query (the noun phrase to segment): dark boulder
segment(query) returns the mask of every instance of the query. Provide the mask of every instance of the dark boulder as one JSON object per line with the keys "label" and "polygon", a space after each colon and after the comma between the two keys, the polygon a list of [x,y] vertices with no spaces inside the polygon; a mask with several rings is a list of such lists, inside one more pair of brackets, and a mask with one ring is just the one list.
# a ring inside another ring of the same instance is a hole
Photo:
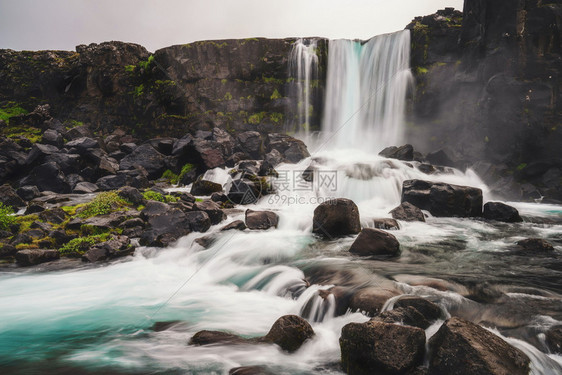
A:
{"label": "dark boulder", "polygon": [[20,186],[31,185],[35,185],[41,191],[51,191],[57,193],[70,193],[71,188],[66,179],[64,174],[57,163],[51,162],[46,163],[36,167],[25,177],[20,182]]}
{"label": "dark boulder", "polygon": [[374,316],[378,315],[385,304],[389,299],[398,295],[398,293],[392,290],[382,288],[370,287],[356,291],[352,297],[349,306],[352,311],[357,311],[365,313],[368,316]]}
{"label": "dark boulder", "polygon": [[65,147],[69,149],[73,148],[75,149],[81,154],[85,153],[88,149],[97,148],[99,148],[99,144],[98,141],[92,138],[88,137],[81,137],[70,141],[65,144]]}
{"label": "dark boulder", "polygon": [[2,203],[6,206],[12,207],[16,211],[18,208],[26,206],[26,203],[22,199],[10,185],[6,184],[0,186],[0,203]]}
{"label": "dark boulder", "polygon": [[212,225],[218,224],[226,218],[226,214],[222,210],[218,204],[210,200],[207,200],[202,202],[195,202],[193,205],[193,210],[198,211],[202,211],[208,214],[210,220]]}
{"label": "dark boulder", "polygon": [[278,224],[279,218],[277,214],[273,212],[269,211],[255,211],[248,209],[245,213],[245,223],[247,228],[253,230],[264,230],[268,229],[272,227],[276,228]]}
{"label": "dark boulder", "polygon": [[279,318],[273,325],[268,333],[264,338],[265,342],[273,343],[277,345],[282,349],[290,353],[297,351],[305,342],[314,336],[314,331],[308,322],[304,319],[295,315],[286,315]]}
{"label": "dark boulder", "polygon": [[208,196],[216,192],[222,192],[223,188],[221,184],[210,181],[205,180],[200,176],[193,184],[190,193],[197,196]]}
{"label": "dark boulder", "polygon": [[375,228],[377,229],[388,230],[399,230],[400,226],[398,222],[394,219],[384,218],[376,218],[378,219],[373,219],[373,223]]}
{"label": "dark boulder", "polygon": [[379,153],[379,155],[388,158],[396,159],[406,161],[414,161],[414,150],[412,145],[407,144],[399,147],[391,146],[386,148]]}
{"label": "dark boulder", "polygon": [[77,183],[72,192],[76,194],[86,194],[93,193],[99,190],[98,186],[96,184],[88,182],[81,182]]}
{"label": "dark boulder", "polygon": [[388,323],[397,323],[420,328],[425,330],[430,326],[430,322],[417,310],[410,306],[405,307],[400,307],[390,310],[384,312],[380,314],[371,320],[378,321]]}
{"label": "dark boulder", "polygon": [[477,325],[459,318],[453,317],[445,322],[429,342],[431,353],[429,370],[431,374],[488,374],[521,375],[529,373],[529,358],[522,352],[487,330]]}
{"label": "dark boulder", "polygon": [[41,143],[49,145],[52,145],[60,148],[63,144],[63,138],[61,134],[57,131],[53,129],[46,129],[42,136]]}
{"label": "dark boulder", "polygon": [[230,369],[228,375],[274,375],[274,374],[262,366],[244,366],[242,367],[238,367]]}
{"label": "dark boulder", "polygon": [[[143,234],[141,238],[141,245],[152,246],[166,246],[191,232],[199,230],[197,219],[190,216],[179,209],[170,207],[170,206],[160,202],[154,202],[150,201],[140,215],[147,220],[149,226]],[[210,225],[210,221],[205,213],[199,211],[199,214],[206,216],[208,224],[207,230]]]}
{"label": "dark boulder", "polygon": [[403,307],[404,308],[408,307],[412,307],[419,311],[430,323],[442,317],[443,313],[440,307],[434,303],[427,300],[423,298],[414,296],[404,296],[394,303],[394,307],[397,308]]}
{"label": "dark boulder", "polygon": [[15,254],[15,258],[18,264],[22,266],[30,266],[52,261],[56,260],[60,258],[60,253],[56,250],[29,249],[27,250],[20,250]]}
{"label": "dark boulder", "polygon": [[240,336],[226,332],[216,331],[203,330],[198,332],[192,337],[188,343],[188,345],[200,346],[218,344],[244,344],[250,341]]}
{"label": "dark boulder", "polygon": [[49,223],[60,224],[64,222],[66,220],[67,216],[66,212],[60,208],[54,208],[52,209],[46,210],[40,213],[39,215],[39,219],[45,222]]}
{"label": "dark boulder", "polygon": [[31,202],[26,209],[24,213],[24,215],[28,215],[45,211],[46,208],[44,204],[37,202]]}
{"label": "dark boulder", "polygon": [[404,202],[400,205],[389,212],[395,220],[412,221],[418,221],[425,222],[425,217],[423,213],[419,208],[408,202]]}
{"label": "dark boulder", "polygon": [[185,213],[187,218],[188,226],[191,231],[200,232],[205,232],[209,229],[211,225],[211,221],[207,213],[200,211],[195,211],[193,212],[189,212]]}
{"label": "dark boulder", "polygon": [[9,257],[14,256],[18,251],[13,245],[0,243],[0,258]]}
{"label": "dark boulder", "polygon": [[306,145],[301,141],[294,138],[290,145],[285,151],[283,155],[286,161],[290,163],[297,163],[302,160],[310,156],[310,154],[307,149]]}
{"label": "dark boulder", "polygon": [[364,228],[360,233],[351,246],[349,250],[351,253],[362,256],[396,257],[400,255],[400,246],[398,241],[395,236],[382,230],[369,228]]}
{"label": "dark boulder", "polygon": [[199,139],[195,139],[193,143],[194,149],[193,154],[195,155],[195,159],[200,164],[206,169],[212,169],[225,166],[225,157],[223,151],[217,142],[210,140]]}
{"label": "dark boulder", "polygon": [[549,350],[554,353],[562,353],[562,325],[558,325],[550,328],[545,334],[545,341],[547,345]]}
{"label": "dark boulder", "polygon": [[242,178],[233,180],[228,191],[227,197],[229,201],[236,204],[251,204],[257,202],[262,195],[262,184],[251,180],[246,178]]}
{"label": "dark boulder", "polygon": [[127,170],[136,168],[138,166],[142,167],[148,174],[148,179],[158,179],[167,168],[167,158],[148,143],[137,147],[133,152],[122,159],[119,165],[121,170]]}
{"label": "dark boulder", "polygon": [[403,374],[421,364],[425,350],[425,332],[420,328],[404,326],[375,321],[370,321],[365,323],[350,323],[343,327],[340,339],[342,369],[349,375],[386,374]]}
{"label": "dark boulder", "polygon": [[151,218],[165,213],[172,208],[167,204],[162,202],[150,200],[150,201],[146,202],[145,208],[141,212],[141,218],[147,221]]}
{"label": "dark boulder", "polygon": [[537,238],[529,238],[522,240],[518,241],[516,244],[525,251],[541,253],[554,251],[554,247],[547,241],[543,239]]}
{"label": "dark boulder", "polygon": [[326,237],[334,237],[360,233],[361,228],[358,208],[354,202],[348,199],[342,198],[338,198],[322,203],[314,210],[313,225],[313,233]]}
{"label": "dark boulder", "polygon": [[244,230],[247,228],[245,223],[241,220],[236,220],[226,225],[220,229],[221,231],[234,230]]}
{"label": "dark boulder", "polygon": [[55,153],[50,155],[45,158],[45,162],[55,162],[59,166],[61,170],[65,175],[74,174],[79,172],[81,168],[81,159],[80,155],[76,154]]}
{"label": "dark boulder", "polygon": [[30,201],[39,196],[41,194],[40,193],[39,189],[35,186],[22,186],[16,190],[16,194],[21,197],[24,201]]}
{"label": "dark boulder", "polygon": [[146,200],[145,200],[143,195],[141,194],[139,190],[133,187],[132,187],[127,186],[122,188],[118,191],[118,195],[125,200],[137,206],[146,203]]}
{"label": "dark boulder", "polygon": [[28,165],[36,164],[40,164],[44,162],[46,157],[50,155],[61,153],[58,147],[52,145],[40,144],[34,144],[30,151],[28,155],[25,163]]}
{"label": "dark boulder", "polygon": [[[305,158],[310,156],[310,155],[304,142],[290,136],[284,134],[274,133],[270,133],[267,137],[267,152],[276,158],[277,154],[272,154],[272,150],[277,150],[283,157],[283,161],[291,163],[296,163]],[[277,164],[272,162],[272,166]]]}
{"label": "dark boulder", "polygon": [[402,202],[408,202],[421,209],[429,211],[433,215],[439,217],[477,217],[482,215],[482,190],[474,187],[462,186],[443,183],[418,180],[408,180],[403,182],[402,197]]}
{"label": "dark boulder", "polygon": [[515,222],[522,222],[522,218],[521,218],[517,209],[513,207],[500,202],[488,202],[484,205],[483,216],[486,219],[512,223]]}
{"label": "dark boulder", "polygon": [[82,260],[88,262],[94,262],[106,260],[132,254],[134,251],[134,247],[132,246],[128,237],[120,235],[121,236],[115,236],[108,240],[97,244],[92,247],[82,256]]}
{"label": "dark boulder", "polygon": [[261,159],[264,152],[264,148],[263,141],[259,132],[253,131],[249,131],[238,134],[237,138],[238,142],[238,149],[248,155],[254,159]]}

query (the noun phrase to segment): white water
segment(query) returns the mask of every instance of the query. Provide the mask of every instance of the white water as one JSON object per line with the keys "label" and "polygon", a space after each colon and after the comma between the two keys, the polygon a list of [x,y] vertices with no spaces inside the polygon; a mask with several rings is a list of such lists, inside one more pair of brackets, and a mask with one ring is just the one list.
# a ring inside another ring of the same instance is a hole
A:
{"label": "white water", "polygon": [[289,64],[290,76],[295,79],[298,118],[296,129],[290,129],[303,137],[306,142],[310,137],[311,115],[314,109],[312,105],[312,94],[313,88],[311,84],[318,80],[318,66],[317,39],[298,39],[294,44],[289,59]]}
{"label": "white water", "polygon": [[349,40],[330,40],[329,50],[328,73],[323,128],[329,148],[353,148],[375,153],[388,146],[400,144],[403,136],[405,101],[407,91],[412,82],[412,76],[409,69],[410,49],[410,31],[405,31],[374,37],[364,44]]}
{"label": "white water", "polygon": [[[244,212],[232,213],[225,222],[212,227],[207,234],[191,233],[169,249],[139,249],[133,258],[85,270],[50,272],[4,272],[0,274],[0,365],[27,366],[44,374],[54,359],[60,364],[106,372],[118,370],[135,372],[225,374],[235,366],[266,365],[285,374],[342,374],[330,364],[339,362],[339,338],[342,326],[350,322],[363,322],[369,318],[359,313],[348,313],[336,318],[334,295],[322,298],[320,292],[331,288],[332,283],[308,285],[304,269],[308,266],[336,266],[341,269],[359,270],[365,277],[362,282],[384,284],[404,293],[428,297],[448,311],[473,312],[483,318],[500,315],[464,297],[468,290],[462,285],[437,279],[448,275],[464,275],[472,273],[485,281],[506,268],[511,273],[509,261],[494,264],[486,254],[505,251],[516,236],[535,231],[546,237],[555,236],[562,230],[561,225],[545,227],[524,223],[512,234],[504,234],[505,228],[469,219],[428,218],[427,223],[401,223],[402,230],[393,232],[403,246],[403,255],[395,262],[373,262],[351,257],[347,251],[354,238],[348,237],[332,241],[320,241],[311,234],[313,210],[321,201],[336,197],[347,197],[358,203],[363,227],[371,226],[373,217],[389,217],[388,211],[399,204],[401,183],[406,179],[419,178],[480,187],[488,200],[486,187],[474,173],[452,170],[445,174],[427,175],[419,171],[415,162],[410,165],[375,155],[382,147],[400,143],[408,71],[403,50],[408,38],[407,32],[378,37],[364,45],[349,40],[330,43],[330,61],[335,61],[328,80],[330,111],[326,115],[325,130],[333,134],[332,142],[310,158],[293,165],[281,165],[276,168],[283,175],[273,184],[288,187],[274,195],[264,197],[253,209],[273,209],[280,215],[279,229],[264,231],[217,231],[223,225],[244,217]],[[250,337],[266,334],[275,320],[284,314],[299,314],[308,318],[317,335],[292,356],[272,345],[191,347],[186,344],[192,335],[203,329],[228,331]],[[557,373],[560,359],[514,339],[508,339],[531,357],[535,374]],[[525,212],[538,217],[558,215],[559,206],[519,205]],[[443,291],[415,283],[426,278],[424,270],[451,289]],[[155,321],[180,320],[182,324],[168,331],[154,332],[150,328]],[[221,169],[207,172],[206,178],[227,186],[227,173]],[[465,247],[462,251],[444,250],[437,245],[444,240],[461,242]],[[216,240],[209,249],[203,249],[192,241],[210,233]],[[299,176],[312,163],[316,167],[313,183],[302,181]],[[353,119],[340,132],[335,132],[343,119]],[[438,329],[438,321],[427,330],[428,337]],[[424,244],[432,253],[415,252]]]}

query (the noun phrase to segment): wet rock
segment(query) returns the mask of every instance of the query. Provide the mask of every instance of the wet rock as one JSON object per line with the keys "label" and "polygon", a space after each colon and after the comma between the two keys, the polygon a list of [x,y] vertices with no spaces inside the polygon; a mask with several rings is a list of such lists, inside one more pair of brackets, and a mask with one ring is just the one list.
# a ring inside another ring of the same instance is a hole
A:
{"label": "wet rock", "polygon": [[259,182],[255,182],[245,178],[233,180],[227,195],[229,201],[238,204],[251,204],[256,202],[262,195],[262,186]]}
{"label": "wet rock", "polygon": [[412,307],[419,311],[427,321],[432,322],[438,319],[444,315],[441,309],[438,305],[423,298],[414,296],[405,296],[394,302],[394,308],[401,308]]}
{"label": "wet rock", "polygon": [[484,219],[493,220],[511,223],[516,222],[522,222],[522,218],[521,218],[517,209],[513,207],[500,202],[487,202],[484,206],[483,215]]}
{"label": "wet rock", "polygon": [[278,150],[274,149],[265,155],[264,160],[266,162],[273,167],[277,166],[279,164],[283,161],[283,156]]}
{"label": "wet rock", "polygon": [[406,161],[414,161],[414,150],[412,145],[407,144],[399,147],[391,146],[386,148],[379,153],[379,155],[388,158],[396,159]]}
{"label": "wet rock", "polygon": [[40,194],[39,189],[35,186],[22,186],[16,190],[16,194],[21,197],[24,201],[30,201],[39,196]]}
{"label": "wet rock", "polygon": [[554,251],[554,247],[547,241],[543,239],[537,238],[529,238],[522,240],[518,241],[516,244],[525,251],[542,253],[546,252],[550,252]]}
{"label": "wet rock", "polygon": [[343,371],[350,375],[375,374],[403,374],[421,364],[425,349],[425,333],[421,328],[403,326],[375,321],[370,321],[365,323],[350,323],[343,327],[340,339],[341,357]]}
{"label": "wet rock", "polygon": [[144,227],[145,224],[143,220],[139,218],[133,218],[131,219],[130,219],[123,221],[120,225],[121,228],[127,228],[140,227]]}
{"label": "wet rock", "polygon": [[205,180],[199,177],[193,184],[190,193],[196,196],[207,196],[212,194],[216,192],[222,192],[223,188],[221,184]]}
{"label": "wet rock", "polygon": [[92,247],[82,256],[82,260],[88,262],[96,262],[129,255],[133,253],[135,249],[131,244],[130,239],[126,236],[113,236],[110,240],[99,243]]}
{"label": "wet rock", "polygon": [[264,149],[263,141],[259,132],[253,131],[249,131],[238,134],[237,138],[239,146],[238,147],[241,151],[252,157],[254,159],[261,159]]}
{"label": "wet rock", "polygon": [[167,204],[162,202],[154,201],[148,201],[146,204],[145,208],[141,211],[141,218],[145,220],[149,220],[151,218],[165,213],[171,209],[171,207]]}
{"label": "wet rock", "polygon": [[193,241],[205,249],[207,249],[212,246],[216,239],[214,236],[210,235],[206,236],[204,236],[196,239]]}
{"label": "wet rock", "polygon": [[434,165],[456,167],[457,165],[449,156],[446,151],[442,150],[439,150],[434,152],[426,154],[426,160],[430,163]]}
{"label": "wet rock", "polygon": [[550,351],[554,353],[562,353],[562,325],[558,325],[550,328],[545,334],[545,341]]}
{"label": "wet rock", "polygon": [[15,258],[18,264],[22,266],[30,266],[52,261],[56,260],[60,258],[60,253],[56,250],[29,249],[27,250],[20,250],[15,254]]}
{"label": "wet rock", "polygon": [[61,224],[62,223],[66,220],[67,216],[66,212],[60,208],[54,208],[41,212],[39,215],[39,219],[45,222],[57,224]]}
{"label": "wet rock", "polygon": [[398,222],[394,219],[384,218],[376,218],[378,219],[373,219],[373,223],[375,228],[377,229],[388,230],[399,230],[400,226]]}
{"label": "wet rock", "polygon": [[7,244],[0,244],[0,258],[10,257],[15,255],[18,251],[13,245]]}
{"label": "wet rock", "polygon": [[82,194],[88,194],[93,193],[99,190],[98,186],[96,184],[88,182],[80,182],[78,183],[77,183],[73,190],[73,193]]}
{"label": "wet rock", "polygon": [[53,162],[57,164],[60,168],[63,173],[67,176],[71,174],[75,174],[79,172],[81,168],[81,156],[77,154],[54,153],[46,157],[44,161],[47,163]]}
{"label": "wet rock", "polygon": [[120,170],[133,169],[140,165],[148,174],[149,179],[158,179],[166,169],[167,166],[166,161],[166,157],[155,149],[148,143],[137,147],[133,152],[122,159],[119,164]]}
{"label": "wet rock", "polygon": [[[305,144],[301,141],[288,135],[276,133],[271,133],[267,135],[267,152],[270,153],[274,150],[277,150],[283,157],[283,161],[291,163],[296,163],[305,158],[310,156]],[[276,165],[274,162],[272,165]]]}
{"label": "wet rock", "polygon": [[197,232],[205,232],[209,229],[211,225],[211,221],[207,213],[199,211],[194,211],[196,212],[191,212],[185,213],[187,220],[189,224],[189,230]]}
{"label": "wet rock", "polygon": [[71,189],[66,179],[64,174],[57,163],[51,162],[46,163],[36,167],[25,177],[20,182],[20,186],[31,185],[37,186],[38,189],[42,191],[51,191],[57,193],[70,193]]}
{"label": "wet rock", "polygon": [[405,307],[399,307],[382,313],[371,320],[378,321],[388,323],[397,323],[420,328],[425,330],[430,326],[430,322],[417,310],[410,306]]}
{"label": "wet rock", "polygon": [[62,147],[63,143],[63,138],[61,134],[57,131],[53,129],[48,129],[44,131],[42,136],[41,143],[54,146],[59,148]]}
{"label": "wet rock", "polygon": [[264,230],[268,229],[272,227],[276,228],[278,224],[279,218],[277,214],[273,212],[269,211],[255,211],[248,209],[245,213],[245,223],[247,228],[253,230]]}
{"label": "wet rock", "polygon": [[314,336],[314,331],[308,322],[304,319],[295,315],[286,315],[279,318],[273,325],[268,333],[264,338],[265,342],[273,343],[281,347],[281,349],[290,353],[297,351],[303,344]]}
{"label": "wet rock", "polygon": [[193,152],[198,163],[202,165],[206,169],[213,169],[219,167],[224,167],[225,163],[225,159],[223,150],[217,142],[210,140],[199,139],[195,139],[193,143]]}
{"label": "wet rock", "polygon": [[386,301],[399,294],[397,292],[387,289],[371,287],[358,290],[353,296],[350,301],[350,309],[353,311],[359,311],[364,313],[369,316],[375,316],[379,314]]}
{"label": "wet rock", "polygon": [[146,201],[143,196],[137,188],[127,186],[122,188],[118,191],[118,195],[122,198],[136,206],[142,205],[142,204],[146,203]]}
{"label": "wet rock", "polygon": [[178,325],[182,325],[183,322],[179,320],[174,320],[172,321],[163,321],[155,322],[151,328],[153,332],[160,332],[168,330]]}
{"label": "wet rock", "polygon": [[369,228],[364,228],[349,249],[350,253],[362,256],[389,257],[395,257],[400,255],[400,246],[398,241],[395,236],[382,230]]}
{"label": "wet rock", "polygon": [[408,180],[403,182],[402,197],[402,202],[408,202],[421,209],[429,211],[432,215],[440,217],[476,217],[482,215],[482,193],[481,189],[471,187],[419,180]]}
{"label": "wet rock", "polygon": [[445,322],[429,342],[431,353],[429,370],[431,374],[490,374],[521,375],[529,373],[529,358],[522,352],[507,343],[499,337],[479,326],[470,322],[454,317]]}
{"label": "wet rock", "polygon": [[335,237],[359,233],[361,230],[359,214],[358,208],[354,202],[348,199],[340,198],[321,203],[314,211],[313,224],[313,233],[326,237]]}
{"label": "wet rock", "polygon": [[227,217],[218,204],[210,200],[207,200],[202,202],[194,202],[193,209],[197,211],[203,211],[208,215],[212,225],[218,224]]}
{"label": "wet rock", "polygon": [[99,148],[99,143],[95,139],[88,137],[80,137],[66,143],[65,147],[69,149],[73,148],[77,149],[79,153],[83,153],[87,151],[86,150],[94,148]]}
{"label": "wet rock", "polygon": [[284,153],[285,160],[290,163],[297,163],[306,158],[310,156],[306,146],[301,140],[294,139],[290,145]]}
{"label": "wet rock", "polygon": [[220,229],[221,231],[234,230],[244,230],[247,228],[245,223],[241,220],[236,220],[226,225]]}
{"label": "wet rock", "polygon": [[250,341],[237,335],[224,332],[218,331],[203,330],[198,332],[192,337],[188,343],[188,345],[200,346],[218,344],[244,344]]}
{"label": "wet rock", "polygon": [[15,210],[26,205],[26,204],[11,186],[7,184],[3,184],[5,185],[0,186],[0,203],[2,203],[6,206],[12,207]]}
{"label": "wet rock", "polygon": [[231,375],[274,375],[274,374],[262,366],[246,366],[242,367],[238,367],[230,369],[228,374]]}
{"label": "wet rock", "polygon": [[26,159],[25,164],[29,166],[43,163],[46,157],[53,154],[59,154],[60,150],[58,147],[50,145],[44,144],[35,144],[31,149]]}
{"label": "wet rock", "polygon": [[68,139],[69,140],[73,140],[78,139],[82,137],[92,137],[93,135],[89,128],[85,125],[79,125],[81,126],[77,126],[70,129],[65,133],[64,134],[64,138]]}
{"label": "wet rock", "polygon": [[412,221],[418,221],[425,222],[425,217],[423,213],[419,208],[408,202],[404,202],[399,206],[389,212],[395,220]]}

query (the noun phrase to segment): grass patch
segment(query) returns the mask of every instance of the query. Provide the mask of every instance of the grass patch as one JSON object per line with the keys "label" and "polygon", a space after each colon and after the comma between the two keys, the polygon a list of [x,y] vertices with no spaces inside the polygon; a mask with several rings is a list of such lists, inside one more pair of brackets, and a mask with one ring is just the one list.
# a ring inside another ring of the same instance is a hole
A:
{"label": "grass patch", "polygon": [[7,206],[0,202],[0,228],[1,230],[5,230],[9,229],[12,224],[15,223],[16,219],[13,215],[14,213],[13,209],[9,206]]}
{"label": "grass patch", "polygon": [[109,233],[99,235],[92,235],[84,237],[76,238],[70,241],[64,245],[58,250],[61,255],[66,256],[79,256],[84,254],[91,247],[98,243],[106,241],[109,237]]}
{"label": "grass patch", "polygon": [[85,218],[102,215],[108,214],[120,208],[126,207],[131,204],[125,200],[118,195],[114,190],[109,192],[104,192],[97,195],[91,202],[84,205],[82,210],[77,214],[78,217]]}
{"label": "grass patch", "polygon": [[0,108],[0,120],[2,120],[6,122],[6,124],[10,124],[9,123],[10,118],[19,115],[28,113],[28,111],[21,107],[16,105],[13,105],[8,107]]}

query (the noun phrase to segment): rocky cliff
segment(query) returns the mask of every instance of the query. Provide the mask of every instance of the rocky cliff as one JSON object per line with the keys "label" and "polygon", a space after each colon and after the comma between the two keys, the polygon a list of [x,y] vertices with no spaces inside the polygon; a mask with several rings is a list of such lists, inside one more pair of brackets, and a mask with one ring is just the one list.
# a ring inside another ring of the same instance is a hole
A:
{"label": "rocky cliff", "polygon": [[473,166],[490,183],[496,192],[513,199],[545,197],[562,201],[562,159],[559,154],[562,143],[562,103],[559,96],[562,80],[562,1],[465,0],[463,13],[448,8],[430,16],[416,18],[407,28],[412,31],[412,68],[416,76],[416,88],[409,112],[409,133],[413,142],[427,151],[444,148],[459,166]]}

